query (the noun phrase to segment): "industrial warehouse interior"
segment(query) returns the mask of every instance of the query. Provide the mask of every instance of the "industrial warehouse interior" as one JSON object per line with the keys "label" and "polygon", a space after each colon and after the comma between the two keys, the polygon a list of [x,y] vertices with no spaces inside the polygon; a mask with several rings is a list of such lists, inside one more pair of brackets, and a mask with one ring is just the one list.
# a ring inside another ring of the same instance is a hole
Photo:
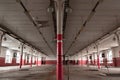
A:
{"label": "industrial warehouse interior", "polygon": [[120,80],[120,0],[0,0],[0,80]]}

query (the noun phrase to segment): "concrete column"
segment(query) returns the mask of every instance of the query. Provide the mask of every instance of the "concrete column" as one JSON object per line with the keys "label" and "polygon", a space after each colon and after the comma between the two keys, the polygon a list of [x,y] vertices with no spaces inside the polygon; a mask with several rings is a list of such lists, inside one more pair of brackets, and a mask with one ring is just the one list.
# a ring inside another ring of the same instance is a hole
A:
{"label": "concrete column", "polygon": [[83,65],[83,56],[81,52],[81,62],[80,63],[82,67]]}
{"label": "concrete column", "polygon": [[118,33],[119,32],[116,32],[114,33],[117,39],[118,44],[120,47],[120,39]]}
{"label": "concrete column", "polygon": [[24,44],[22,42],[20,46],[22,47],[20,47],[21,51],[20,49],[21,54],[20,61],[20,67],[19,65],[20,69],[22,68],[23,56],[23,52]]}
{"label": "concrete column", "polygon": [[38,67],[38,55],[37,57],[37,61],[36,62]]}
{"label": "concrete column", "polygon": [[33,52],[34,52],[32,48],[31,50],[31,58],[30,67],[32,67],[33,59]]}
{"label": "concrete column", "polygon": [[[117,40],[117,43],[118,43],[118,49],[117,50],[115,48],[112,48],[112,51],[113,51],[113,65],[114,65],[114,67],[117,67],[119,63],[119,61],[117,59],[119,57],[120,54],[119,47],[120,47],[120,37],[119,36],[120,31],[118,31],[114,33]],[[117,51],[118,50],[118,51]],[[117,53],[116,53],[117,52]]]}
{"label": "concrete column", "polygon": [[5,34],[4,32],[0,31],[0,56],[1,54],[1,49],[2,43],[2,39]]}
{"label": "concrete column", "polygon": [[99,70],[100,68],[100,64],[99,53],[98,45],[95,43],[97,51],[97,64]]}
{"label": "concrete column", "polygon": [[56,71],[57,76],[57,78],[56,76],[57,80],[63,80],[63,21],[64,7],[64,0],[55,0],[56,2],[56,6],[55,4],[56,8],[56,12],[57,24],[57,73]]}
{"label": "concrete column", "polygon": [[89,58],[88,53],[88,49],[86,47],[87,57],[87,67],[89,67]]}

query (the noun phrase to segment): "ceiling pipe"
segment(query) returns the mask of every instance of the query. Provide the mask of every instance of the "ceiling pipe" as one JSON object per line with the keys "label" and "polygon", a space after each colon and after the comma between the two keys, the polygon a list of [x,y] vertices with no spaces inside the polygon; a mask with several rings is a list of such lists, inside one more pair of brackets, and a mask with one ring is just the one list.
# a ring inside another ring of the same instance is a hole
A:
{"label": "ceiling pipe", "polygon": [[50,3],[49,8],[50,6],[54,9],[52,13],[52,17],[54,25],[54,27],[55,39],[56,39],[57,30],[56,26],[57,27],[56,21],[56,17],[55,6],[54,0],[50,0]]}
{"label": "ceiling pipe", "polygon": [[22,38],[15,33],[11,31],[11,30],[4,26],[5,25],[0,24],[0,30],[5,33],[16,39],[21,42],[28,45],[29,46],[31,46],[35,48],[35,49],[43,54],[45,54],[47,56],[49,55],[46,54],[45,53],[36,47],[34,46],[33,45]]}
{"label": "ceiling pipe", "polygon": [[68,10],[69,12],[68,7],[70,10],[69,1],[70,0],[65,0],[64,8],[64,12],[63,25],[63,38],[64,36],[65,31],[66,27],[67,20],[68,14]]}
{"label": "ceiling pipe", "polygon": [[17,0],[17,1],[22,7],[23,8],[26,15],[30,20],[38,31],[39,33],[42,37],[45,42],[51,51],[54,56],[55,56],[54,52],[50,45],[48,43],[44,36],[40,30],[38,24],[37,25],[36,20],[35,22],[31,15],[27,9],[24,5],[22,1],[21,0]]}
{"label": "ceiling pipe", "polygon": [[86,26],[86,25],[91,19],[94,15],[96,11],[96,9],[103,0],[98,0],[94,7],[93,8],[87,19],[85,21],[76,35],[74,39],[70,45],[65,53],[65,56],[67,54],[72,47],[75,42],[82,31]]}

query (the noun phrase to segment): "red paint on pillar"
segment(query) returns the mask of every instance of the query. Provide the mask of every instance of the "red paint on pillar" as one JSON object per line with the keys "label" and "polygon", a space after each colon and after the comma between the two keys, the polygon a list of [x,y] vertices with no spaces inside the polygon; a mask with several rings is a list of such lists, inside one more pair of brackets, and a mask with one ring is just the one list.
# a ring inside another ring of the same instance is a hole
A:
{"label": "red paint on pillar", "polygon": [[81,58],[81,66],[83,66],[83,60]]}
{"label": "red paint on pillar", "polygon": [[62,36],[63,35],[59,34],[57,36],[58,43],[57,41],[57,80],[63,80],[63,65],[62,54],[63,56],[62,49],[62,44],[63,46],[62,40]]}
{"label": "red paint on pillar", "polygon": [[62,34],[58,34],[57,36],[57,40],[62,40],[63,38],[62,39]]}
{"label": "red paint on pillar", "polygon": [[22,65],[25,65],[25,59],[22,59]]}
{"label": "red paint on pillar", "polygon": [[97,55],[97,61],[98,69],[100,69],[100,64],[99,55]]}
{"label": "red paint on pillar", "polygon": [[37,65],[38,67],[38,57],[36,63]]}

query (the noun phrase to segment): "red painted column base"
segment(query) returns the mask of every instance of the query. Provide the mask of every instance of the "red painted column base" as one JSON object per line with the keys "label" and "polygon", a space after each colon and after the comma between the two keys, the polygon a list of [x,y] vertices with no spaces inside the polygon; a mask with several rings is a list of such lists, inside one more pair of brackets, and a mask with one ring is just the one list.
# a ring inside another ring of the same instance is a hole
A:
{"label": "red painted column base", "polygon": [[100,69],[100,64],[99,55],[97,55],[97,61],[98,69]]}
{"label": "red painted column base", "polygon": [[31,62],[30,67],[32,67],[32,61],[33,63],[32,58],[31,56],[31,58]]}
{"label": "red painted column base", "polygon": [[56,71],[57,75],[57,80],[63,80],[63,59],[62,61],[63,55],[63,51],[62,53],[63,49],[63,48],[62,44],[63,46],[62,39],[62,34],[58,34],[57,37],[57,73]]}

